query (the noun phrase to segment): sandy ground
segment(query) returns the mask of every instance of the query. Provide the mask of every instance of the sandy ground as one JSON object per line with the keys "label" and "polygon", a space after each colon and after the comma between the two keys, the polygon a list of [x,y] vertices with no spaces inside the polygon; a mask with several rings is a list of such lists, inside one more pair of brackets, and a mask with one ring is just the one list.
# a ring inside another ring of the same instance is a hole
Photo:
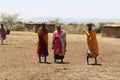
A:
{"label": "sandy ground", "polygon": [[50,32],[49,37],[49,55],[47,58],[47,64],[45,63],[38,63],[38,58],[36,54],[37,40],[38,42],[37,35],[38,34],[31,32],[11,32],[11,34],[7,36],[7,40],[5,41],[4,42],[5,45],[0,45],[0,80],[119,80],[120,78],[120,39],[110,38],[104,38],[99,35],[97,35],[99,46],[101,54],[98,57],[98,64],[100,65],[92,65],[94,63],[94,59],[90,59],[90,63],[91,65],[86,65],[86,37],[85,35],[67,34],[67,50],[63,64],[58,63],[54,63],[53,55],[53,51],[51,48],[51,38],[52,34]]}

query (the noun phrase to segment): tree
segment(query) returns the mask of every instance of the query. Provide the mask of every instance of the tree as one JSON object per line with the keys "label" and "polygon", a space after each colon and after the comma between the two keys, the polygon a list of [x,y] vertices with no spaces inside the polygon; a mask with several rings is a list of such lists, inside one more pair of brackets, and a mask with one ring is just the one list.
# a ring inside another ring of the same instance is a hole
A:
{"label": "tree", "polygon": [[3,26],[7,26],[6,27],[11,29],[12,27],[18,19],[19,14],[17,13],[12,15],[4,13],[1,13],[0,15],[0,19],[1,19],[3,24],[5,25]]}
{"label": "tree", "polygon": [[57,18],[53,20],[48,21],[50,22],[48,23],[55,24],[59,24],[60,23],[58,18]]}
{"label": "tree", "polygon": [[69,23],[68,26],[73,26],[75,28],[80,25],[76,23]]}

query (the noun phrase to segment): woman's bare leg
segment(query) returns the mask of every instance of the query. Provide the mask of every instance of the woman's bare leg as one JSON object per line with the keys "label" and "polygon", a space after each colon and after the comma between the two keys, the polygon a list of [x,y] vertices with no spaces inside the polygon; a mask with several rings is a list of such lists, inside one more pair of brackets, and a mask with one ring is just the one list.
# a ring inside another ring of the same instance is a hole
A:
{"label": "woman's bare leg", "polygon": [[87,55],[87,63],[89,66],[89,57]]}
{"label": "woman's bare leg", "polygon": [[1,40],[1,45],[3,45],[3,40]]}
{"label": "woman's bare leg", "polygon": [[46,62],[46,57],[45,55],[44,62]]}
{"label": "woman's bare leg", "polygon": [[39,63],[41,63],[41,57],[38,53],[39,59]]}
{"label": "woman's bare leg", "polygon": [[61,59],[61,63],[63,63],[63,59]]}
{"label": "woman's bare leg", "polygon": [[95,63],[97,66],[97,57],[95,57]]}

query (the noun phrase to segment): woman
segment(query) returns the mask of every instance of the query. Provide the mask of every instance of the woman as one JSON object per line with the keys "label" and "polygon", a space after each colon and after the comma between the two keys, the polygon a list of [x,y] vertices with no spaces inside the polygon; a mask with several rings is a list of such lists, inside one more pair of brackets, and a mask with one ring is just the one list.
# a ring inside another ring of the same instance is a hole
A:
{"label": "woman", "polygon": [[66,35],[65,31],[61,30],[61,26],[59,25],[57,25],[56,28],[57,30],[53,33],[52,44],[53,44],[52,49],[54,49],[54,61],[56,62],[57,59],[61,59],[61,63],[63,63],[63,61],[66,49]]}
{"label": "woman", "polygon": [[4,27],[3,28],[3,24],[1,24],[0,33],[0,35],[1,45],[3,45],[3,40],[7,39],[6,38],[6,31]]}
{"label": "woman", "polygon": [[95,58],[95,64],[97,64],[97,56],[100,54],[99,51],[97,40],[96,36],[96,32],[92,27],[95,25],[91,23],[90,23],[86,25],[88,26],[86,27],[88,27],[86,31],[87,39],[87,47],[88,45],[87,54],[87,64],[89,64],[89,60],[88,62],[89,58]]}
{"label": "woman", "polygon": [[41,62],[41,57],[44,57],[44,62],[46,62],[46,58],[48,55],[48,30],[46,28],[46,24],[44,23],[42,23],[42,28],[41,26],[38,30],[38,43],[37,52],[39,59],[40,64]]}

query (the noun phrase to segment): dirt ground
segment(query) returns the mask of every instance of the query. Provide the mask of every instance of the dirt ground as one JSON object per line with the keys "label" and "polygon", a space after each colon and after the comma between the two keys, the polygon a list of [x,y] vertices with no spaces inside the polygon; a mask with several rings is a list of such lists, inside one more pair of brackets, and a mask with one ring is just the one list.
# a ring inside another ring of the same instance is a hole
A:
{"label": "dirt ground", "polygon": [[7,39],[4,42],[5,45],[0,45],[0,80],[119,80],[120,78],[120,39],[110,38],[105,38],[100,36],[102,35],[98,34],[97,37],[99,46],[101,54],[98,57],[98,65],[93,65],[94,61],[94,58],[90,59],[90,64],[92,65],[87,65],[86,62],[86,35],[71,34],[67,34],[67,51],[64,59],[64,63],[62,64],[58,63],[54,63],[53,55],[53,51],[51,48],[51,39],[52,35],[53,34],[49,33],[49,55],[47,58],[47,62],[49,63],[38,63],[38,58],[36,54],[37,43],[38,39],[37,38],[37,34],[32,32],[11,32],[11,34],[9,35],[7,35]]}

